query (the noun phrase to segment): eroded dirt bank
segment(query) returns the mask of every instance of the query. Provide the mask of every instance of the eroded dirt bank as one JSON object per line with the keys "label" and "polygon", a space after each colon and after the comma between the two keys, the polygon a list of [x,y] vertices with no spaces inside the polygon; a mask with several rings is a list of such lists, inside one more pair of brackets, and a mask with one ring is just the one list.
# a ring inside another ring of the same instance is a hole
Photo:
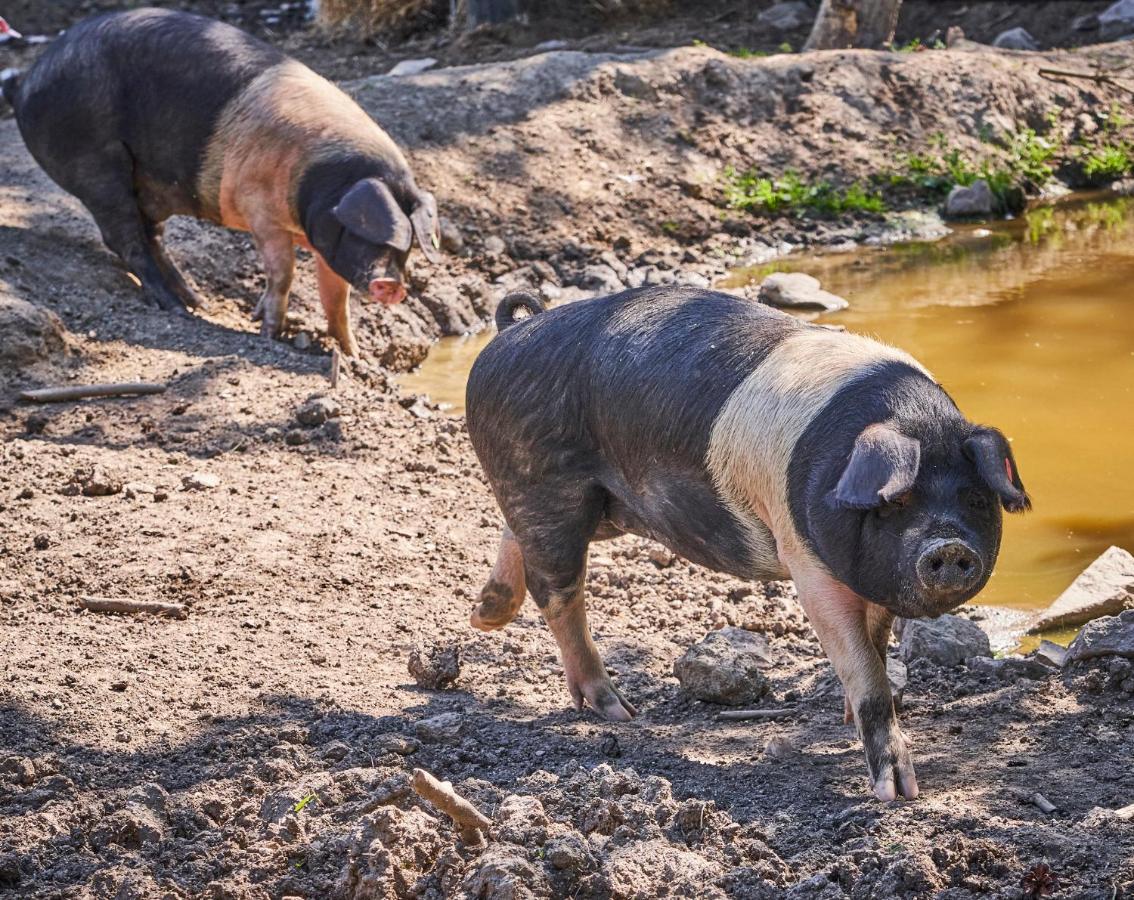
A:
{"label": "eroded dirt bank", "polygon": [[[408,147],[417,170],[461,229],[469,253],[433,270],[419,263],[416,299],[393,311],[358,310],[365,356],[332,394],[338,412],[321,425],[299,425],[296,410],[327,386],[324,348],[261,341],[246,322],[261,276],[247,240],[186,221],[171,229],[172,250],[214,306],[205,318],[175,318],[143,307],[77,204],[51,186],[26,157],[11,120],[0,123],[0,302],[19,346],[5,333],[0,436],[0,894],[23,897],[744,897],[1021,896],[1024,873],[1046,861],[1067,897],[1129,897],[1134,890],[1131,826],[1104,812],[1134,801],[1132,668],[1119,660],[1006,680],[989,671],[912,664],[902,721],[915,740],[923,798],[883,807],[867,796],[860,745],[842,721],[840,692],[786,585],[756,588],[667,559],[639,540],[598,545],[592,561],[590,608],[601,651],[642,716],[623,728],[571,711],[552,641],[531,606],[503,634],[479,635],[466,622],[493,555],[500,521],[460,423],[395,393],[385,368],[410,366],[439,332],[471,327],[509,283],[580,292],[638,277],[712,279],[730,259],[794,240],[838,241],[877,223],[727,225],[711,195],[712,172],[729,161],[865,174],[887,152],[880,131],[919,140],[944,127],[973,142],[981,125],[1030,121],[1061,95],[1075,108],[1107,108],[1110,89],[1060,87],[1033,74],[1036,57],[953,53],[866,57],[844,54],[745,62],[694,47],[627,61],[565,54],[351,87]],[[726,621],[767,635],[772,654],[770,706],[791,710],[782,720],[730,724],[680,693],[671,665],[691,644]],[[447,820],[406,790],[414,766],[450,780],[495,820],[487,849],[463,846]],[[14,402],[15,387],[73,379],[167,381],[166,395],[34,409]],[[424,691],[406,673],[413,646],[462,645],[464,670],[452,690]],[[184,604],[185,619],[115,617],[81,611],[83,596],[117,596]],[[300,265],[293,333],[322,329],[310,265]],[[1030,800],[1038,790],[1058,807],[1045,815]]]}

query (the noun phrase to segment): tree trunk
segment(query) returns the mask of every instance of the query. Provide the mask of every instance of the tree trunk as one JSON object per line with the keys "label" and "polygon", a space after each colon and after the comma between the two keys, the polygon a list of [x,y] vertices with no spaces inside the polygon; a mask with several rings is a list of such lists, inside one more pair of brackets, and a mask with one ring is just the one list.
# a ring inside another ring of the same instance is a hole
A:
{"label": "tree trunk", "polygon": [[824,0],[804,50],[859,48],[878,49],[893,40],[902,0]]}

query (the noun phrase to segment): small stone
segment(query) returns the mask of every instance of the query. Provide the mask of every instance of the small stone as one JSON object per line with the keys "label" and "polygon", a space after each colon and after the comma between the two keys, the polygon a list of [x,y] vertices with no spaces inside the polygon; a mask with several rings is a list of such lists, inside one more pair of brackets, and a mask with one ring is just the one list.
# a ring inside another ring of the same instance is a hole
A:
{"label": "small stone", "polygon": [[155,503],[163,502],[167,500],[169,496],[168,492],[161,489],[159,489],[154,492],[153,499]]}
{"label": "small stone", "polygon": [[49,549],[52,543],[51,536],[45,533],[40,533],[35,536],[33,540],[33,545],[36,550],[44,550]]}
{"label": "small stone", "polygon": [[486,255],[493,256],[500,256],[504,254],[506,250],[506,244],[499,236],[491,235],[484,239],[483,248]]}
{"label": "small stone", "polygon": [[757,17],[758,22],[777,31],[791,31],[802,27],[811,23],[815,17],[815,13],[807,3],[796,0],[789,0],[789,2],[778,2],[761,12]]}
{"label": "small stone", "polygon": [[832,312],[847,308],[848,302],[844,299],[821,289],[819,280],[804,273],[773,273],[765,278],[759,288],[758,301],[779,308],[808,309],[818,309]]}
{"label": "small stone", "polygon": [[296,420],[301,426],[314,427],[324,424],[328,419],[339,417],[341,410],[339,404],[332,398],[324,396],[315,396],[307,400],[296,412]]}
{"label": "small stone", "polygon": [[183,475],[182,482],[183,489],[187,491],[197,491],[212,490],[219,486],[220,480],[218,476],[212,473],[198,472]]}
{"label": "small stone", "polygon": [[788,737],[777,735],[769,739],[764,746],[764,754],[773,759],[781,760],[789,758],[797,753],[797,749]]}
{"label": "small stone", "polygon": [[33,413],[28,416],[25,421],[25,429],[27,434],[32,435],[37,435],[45,433],[50,422],[49,416],[39,413]]}
{"label": "small stone", "polygon": [[397,77],[409,76],[419,74],[437,65],[438,60],[434,58],[429,57],[425,58],[403,60],[394,65],[387,73],[388,76]]}
{"label": "small stone", "polygon": [[1134,608],[1134,555],[1117,546],[1111,546],[1084,570],[1072,583],[1030,626],[1029,633],[1034,633],[1079,625],[1101,616],[1113,616],[1128,608]]}
{"label": "small stone", "polygon": [[77,484],[82,495],[90,497],[98,497],[109,496],[120,493],[123,489],[121,480],[107,472],[102,466],[96,466],[77,472],[71,482]]}
{"label": "small stone", "polygon": [[299,331],[294,337],[292,341],[294,348],[300,351],[305,351],[311,348],[313,341],[312,337],[307,331]]}
{"label": "small stone", "polygon": [[415,732],[422,741],[429,743],[455,744],[459,742],[463,729],[463,718],[460,714],[451,712],[437,715],[417,722],[415,726]]}
{"label": "small stone", "polygon": [[16,496],[16,500],[29,500],[34,498],[35,494],[34,490],[29,487],[24,487]]}
{"label": "small stone", "polygon": [[648,557],[652,563],[658,567],[664,569],[673,565],[677,557],[670,551],[663,547],[651,547],[648,553]]}
{"label": "small stone", "polygon": [[994,40],[992,45],[998,48],[1022,51],[1035,51],[1039,49],[1039,45],[1033,36],[1023,27],[1017,27],[1001,32]]}
{"label": "small stone", "polygon": [[287,445],[296,446],[308,443],[310,440],[310,435],[308,431],[300,428],[291,428],[285,434],[285,442]]}
{"label": "small stone", "polygon": [[129,482],[124,485],[124,494],[129,499],[133,499],[145,495],[152,495],[156,494],[157,490],[155,486],[145,482]]}
{"label": "small stone", "polygon": [[409,672],[419,686],[432,690],[442,689],[455,681],[460,676],[460,647],[456,645],[439,645],[434,646],[427,651],[422,648],[413,648],[408,661]]}
{"label": "small stone", "polygon": [[458,225],[446,217],[441,217],[439,223],[441,249],[450,254],[458,255],[465,249],[465,243],[463,235]]}
{"label": "small stone", "polygon": [[969,186],[955,185],[949,193],[945,203],[945,216],[952,218],[981,218],[991,216],[994,205],[994,197],[988,183],[981,178]]}
{"label": "small stone", "polygon": [[586,266],[578,281],[578,287],[587,290],[593,290],[603,292],[615,292],[623,289],[623,282],[615,271],[610,265],[603,263],[597,263]]}
{"label": "small stone", "polygon": [[571,833],[552,839],[545,845],[544,852],[545,859],[553,868],[566,873],[584,872],[592,868],[594,859],[584,838],[576,832]]}
{"label": "small stone", "polygon": [[1110,656],[1115,656],[1134,659],[1134,610],[1127,610],[1116,616],[1109,616],[1096,619],[1086,624],[1068,647],[1067,658],[1068,663],[1082,660]]}
{"label": "small stone", "polygon": [[925,659],[942,666],[956,666],[974,657],[991,657],[989,638],[979,626],[969,620],[953,615],[943,615],[936,619],[917,619],[907,620],[903,623],[899,651],[902,660],[909,663],[916,659]]}
{"label": "small stone", "polygon": [[19,785],[31,785],[35,780],[35,768],[31,759],[18,756],[9,756],[0,763],[0,770],[5,776],[6,780]]}
{"label": "small stone", "polygon": [[674,664],[674,672],[684,691],[701,700],[728,705],[734,705],[753,702],[764,696],[769,690],[769,680],[760,670],[771,664],[767,641],[759,635],[734,627],[727,627],[711,633],[699,643],[692,646]]}

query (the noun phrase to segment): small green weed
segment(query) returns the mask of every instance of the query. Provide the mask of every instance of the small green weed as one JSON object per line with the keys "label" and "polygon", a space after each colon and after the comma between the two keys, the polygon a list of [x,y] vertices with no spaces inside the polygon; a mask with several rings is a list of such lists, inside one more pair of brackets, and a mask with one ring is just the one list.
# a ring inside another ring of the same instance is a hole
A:
{"label": "small green weed", "polygon": [[731,208],[771,215],[787,214],[800,215],[807,213],[829,216],[858,211],[882,214],[886,207],[881,195],[857,182],[843,189],[828,182],[806,183],[797,173],[789,171],[779,178],[763,177],[754,170],[738,172],[730,166],[724,172],[726,200]]}
{"label": "small green weed", "polygon": [[293,807],[293,812],[297,814],[301,812],[307,806],[313,801],[317,801],[317,795],[312,791],[296,803]]}

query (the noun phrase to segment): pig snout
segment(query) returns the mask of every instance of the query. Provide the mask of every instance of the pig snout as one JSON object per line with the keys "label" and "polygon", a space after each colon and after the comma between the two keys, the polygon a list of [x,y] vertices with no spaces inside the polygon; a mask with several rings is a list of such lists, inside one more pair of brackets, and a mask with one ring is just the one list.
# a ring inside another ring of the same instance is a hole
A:
{"label": "pig snout", "polygon": [[969,592],[980,583],[983,573],[983,562],[975,550],[962,540],[937,538],[926,542],[922,547],[916,565],[918,579],[923,589],[933,598],[948,599]]}

